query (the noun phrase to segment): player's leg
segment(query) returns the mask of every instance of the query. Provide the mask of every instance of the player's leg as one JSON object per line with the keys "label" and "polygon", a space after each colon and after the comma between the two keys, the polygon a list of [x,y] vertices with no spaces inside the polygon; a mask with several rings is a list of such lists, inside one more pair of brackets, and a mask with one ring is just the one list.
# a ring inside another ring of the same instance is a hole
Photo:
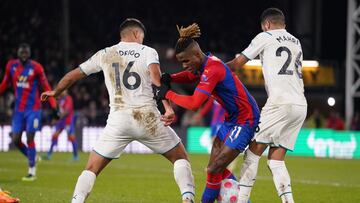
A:
{"label": "player's leg", "polygon": [[213,140],[213,143],[207,168],[206,173],[207,171],[207,182],[204,191],[202,195],[202,202],[209,202],[213,201],[217,198],[221,185],[222,178],[223,179],[228,177],[226,176],[234,176],[229,171],[225,169],[220,173],[214,174],[216,173],[211,173],[209,169],[210,164],[214,162],[216,158],[220,153],[224,145],[222,140],[225,140],[227,136],[228,136],[230,131],[230,128],[226,123],[222,124],[218,131],[216,136]]}
{"label": "player's leg", "polygon": [[26,132],[27,140],[28,151],[27,153],[29,170],[28,168],[28,175],[22,178],[23,181],[32,181],[36,179],[36,151],[34,138],[35,136],[35,132]]}
{"label": "player's leg", "polygon": [[56,130],[52,136],[51,141],[51,145],[47,154],[45,158],[44,156],[45,159],[50,160],[53,152],[54,147],[57,146],[58,142],[58,138],[63,129],[61,128],[57,128],[57,127],[55,128]]}
{"label": "player's leg", "polygon": [[182,200],[185,202],[194,202],[195,189],[194,182],[194,178],[192,173],[191,166],[189,161],[188,156],[182,143],[183,142],[179,142],[175,147],[168,151],[163,154],[162,155],[170,161],[174,166],[174,177],[177,184],[180,190],[182,196]]}
{"label": "player's leg", "polygon": [[[211,136],[212,142],[213,144],[215,140],[220,129],[222,125],[222,123],[216,123],[211,125]],[[233,174],[231,166],[232,163],[236,163],[235,159],[226,169],[225,168],[222,177],[222,179],[231,179],[236,180],[236,178]],[[222,142],[219,143],[222,145]],[[215,147],[218,148],[220,147]],[[210,158],[211,160],[211,157]],[[206,170],[207,172],[207,169]]]}
{"label": "player's leg", "polygon": [[240,191],[238,195],[238,202],[241,203],[247,203],[250,198],[250,195],[251,191],[256,179],[259,162],[260,159],[262,154],[268,146],[265,144],[258,143],[254,140],[253,140],[250,145],[248,149],[245,151],[244,156],[244,160],[240,173],[240,181],[239,179],[240,187]]}
{"label": "player's leg", "polygon": [[27,147],[21,140],[22,133],[25,129],[25,123],[24,114],[23,112],[19,112],[15,111],[12,120],[12,131],[11,133],[12,141],[17,148],[19,149],[21,153],[27,157],[28,148]]}
{"label": "player's leg", "polygon": [[[208,168],[208,176],[207,187],[203,195],[202,202],[213,202],[218,195],[220,190],[221,184],[220,174],[222,174],[226,167],[247,147],[253,138],[257,121],[256,121],[253,126],[247,125],[233,125],[235,124],[225,122],[222,128],[220,128],[217,139],[215,140],[224,140],[224,143],[219,154],[215,156],[216,157],[210,161]],[[206,190],[209,188],[211,188],[213,193],[206,194]]]}
{"label": "player's leg", "polygon": [[[224,170],[225,172],[227,166],[239,155],[240,151],[235,149],[230,148],[227,146],[220,144],[221,142],[219,138],[217,137],[214,142],[214,145],[221,145],[221,147],[211,151],[215,153],[213,153],[208,165],[207,170],[207,180],[205,189],[202,196],[202,203],[211,203],[215,201],[219,194],[221,185],[221,182],[224,178]],[[215,151],[220,150],[218,153]]]}
{"label": "player's leg", "polygon": [[26,126],[26,133],[27,139],[28,151],[27,156],[28,154],[28,159],[29,169],[28,176],[24,177],[23,178],[24,181],[32,181],[36,179],[36,151],[34,138],[35,136],[35,132],[40,129],[41,111],[27,111],[29,112],[25,112]]}
{"label": "player's leg", "polygon": [[292,192],[290,176],[286,167],[284,159],[285,159],[285,155],[287,150],[281,147],[271,147],[269,151],[268,159],[267,163],[270,170],[272,172],[273,178],[274,183],[279,196],[281,199],[283,203],[290,203],[294,202],[293,195],[292,197]]}
{"label": "player's leg", "polygon": [[66,127],[68,136],[68,140],[71,142],[73,149],[73,156],[72,160],[75,161],[79,160],[78,159],[78,146],[76,138],[75,133],[74,123],[72,123],[72,124]]}
{"label": "player's leg", "polygon": [[18,132],[16,133],[12,132],[11,134],[12,138],[12,141],[16,147],[20,150],[21,153],[27,157],[28,148],[21,140],[22,132]]}
{"label": "player's leg", "polygon": [[95,182],[96,178],[100,173],[108,164],[113,159],[107,158],[106,158],[100,155],[93,151],[90,154],[87,164],[85,169],[78,178],[73,195],[72,199],[72,203],[84,203],[92,188]]}
{"label": "player's leg", "polygon": [[279,196],[283,202],[291,203],[294,202],[291,185],[291,180],[287,168],[285,164],[285,157],[287,150],[293,150],[294,148],[297,137],[303,123],[306,117],[307,106],[295,105],[283,105],[278,108],[280,113],[279,117],[283,116],[284,118],[280,122],[277,132],[273,139],[274,143],[269,151],[268,158],[268,166],[272,173],[275,186]]}
{"label": "player's leg", "polygon": [[248,150],[245,153],[244,160],[240,174],[240,191],[238,197],[240,203],[246,202],[250,197],[251,191],[256,179],[259,161],[262,154],[268,145],[274,142],[273,138],[276,133],[280,127],[281,121],[287,115],[279,111],[279,106],[273,106],[265,105],[262,109],[260,119],[259,128],[259,132],[256,133],[254,139],[251,143]]}
{"label": "player's leg", "polygon": [[71,134],[68,136],[68,140],[72,143],[73,151],[73,156],[72,160],[75,161],[77,161],[79,159],[78,156],[78,146],[75,134]]}
{"label": "player's leg", "polygon": [[108,164],[111,160],[119,158],[124,149],[132,140],[124,135],[131,125],[128,125],[126,118],[128,118],[126,114],[121,112],[117,112],[113,114],[111,112],[108,117],[107,124],[102,133],[95,144],[93,150],[90,154],[85,170],[81,174],[78,179],[73,194],[72,203],[83,203],[86,199],[91,191],[97,177],[100,173]]}

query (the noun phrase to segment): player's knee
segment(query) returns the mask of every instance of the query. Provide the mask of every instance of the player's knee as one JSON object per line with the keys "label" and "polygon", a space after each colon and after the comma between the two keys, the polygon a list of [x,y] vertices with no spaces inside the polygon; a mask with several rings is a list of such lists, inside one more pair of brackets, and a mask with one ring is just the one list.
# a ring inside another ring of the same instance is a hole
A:
{"label": "player's knee", "polygon": [[207,168],[207,173],[215,174],[217,173],[221,173],[223,171],[222,167],[218,166],[214,164],[210,164]]}
{"label": "player's knee", "polygon": [[76,140],[76,139],[74,135],[70,135],[69,137],[68,135],[68,141],[72,142]]}
{"label": "player's knee", "polygon": [[180,146],[182,145],[178,145],[169,151],[163,154],[163,156],[167,158],[171,163],[173,163],[178,160],[182,159],[189,160],[188,157],[187,153],[186,152],[183,147]]}
{"label": "player's knee", "polygon": [[85,170],[91,171],[92,172],[97,176],[100,174],[101,170],[93,164],[88,164],[85,168]]}

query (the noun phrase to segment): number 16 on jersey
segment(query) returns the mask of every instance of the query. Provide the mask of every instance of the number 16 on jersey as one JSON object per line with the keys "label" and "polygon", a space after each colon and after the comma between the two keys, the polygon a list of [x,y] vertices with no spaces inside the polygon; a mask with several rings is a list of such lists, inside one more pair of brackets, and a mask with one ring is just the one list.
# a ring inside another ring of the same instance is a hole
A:
{"label": "number 16 on jersey", "polygon": [[[124,85],[127,89],[132,90],[136,89],[140,86],[141,82],[141,78],[139,74],[135,72],[130,72],[130,70],[133,66],[135,61],[130,61],[127,65],[125,70],[122,76],[122,81]],[[115,76],[115,86],[116,92],[121,92],[121,87],[120,76],[121,78],[120,70],[120,66],[118,62],[114,63],[112,63],[112,67],[114,68]],[[135,81],[130,84],[128,80],[129,80],[130,77],[134,77]]]}

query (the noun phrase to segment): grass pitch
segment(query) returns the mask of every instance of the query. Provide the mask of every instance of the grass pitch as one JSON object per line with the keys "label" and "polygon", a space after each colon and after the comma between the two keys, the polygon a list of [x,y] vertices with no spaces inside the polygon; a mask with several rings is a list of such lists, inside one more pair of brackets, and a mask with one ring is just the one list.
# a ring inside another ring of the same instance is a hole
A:
{"label": "grass pitch", "polygon": [[[123,154],[119,160],[113,160],[98,178],[87,202],[92,203],[104,202],[109,203],[117,202],[134,203],[146,203],[155,202],[172,203],[181,202],[177,186],[173,178],[172,165],[160,155],[150,154]],[[38,165],[37,175],[38,179],[33,182],[22,182],[21,177],[27,174],[27,161],[18,151],[0,152],[0,187],[11,191],[13,196],[19,197],[23,203],[62,202],[70,202],[72,194],[77,178],[83,169],[89,155],[81,152],[79,162],[70,162],[71,153],[55,153],[51,161],[41,161]],[[292,180],[293,191],[296,202],[338,203],[343,202],[360,202],[360,160],[343,160],[288,157],[287,164]],[[280,202],[273,184],[271,175],[266,166],[266,160],[263,156],[259,167],[258,176],[251,198],[252,203],[267,203]],[[200,202],[202,192],[205,182],[206,175],[204,170],[208,160],[208,155],[190,155],[193,172],[196,184],[196,202]],[[235,174],[239,175],[240,165],[243,161],[241,156]]]}

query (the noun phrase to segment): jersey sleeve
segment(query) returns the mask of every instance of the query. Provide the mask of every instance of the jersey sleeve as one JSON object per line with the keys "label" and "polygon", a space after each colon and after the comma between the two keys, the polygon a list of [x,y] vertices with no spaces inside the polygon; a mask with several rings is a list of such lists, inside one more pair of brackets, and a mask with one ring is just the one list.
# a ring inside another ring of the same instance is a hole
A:
{"label": "jersey sleeve", "polygon": [[[51,91],[51,88],[49,84],[45,74],[44,69],[41,64],[36,64],[36,68],[38,76],[41,86],[44,91]],[[50,106],[54,109],[57,108],[57,104],[55,99],[52,97],[50,97],[48,101],[49,101]]]}
{"label": "jersey sleeve", "polygon": [[102,53],[103,55],[104,50],[101,50],[96,53],[90,58],[86,61],[84,62],[79,66],[81,71],[85,74],[88,75],[99,72],[102,70],[100,65],[101,57]]}
{"label": "jersey sleeve", "polygon": [[0,85],[0,94],[1,94],[6,90],[8,83],[9,85],[10,79],[10,71],[11,61],[9,61],[6,66],[5,71],[5,72],[4,76]]}
{"label": "jersey sleeve", "polygon": [[261,32],[263,33],[258,34],[251,42],[249,46],[244,50],[242,51],[242,55],[243,55],[250,60],[254,59],[255,57],[259,55],[266,45],[268,38],[269,40],[270,34],[266,32]]}
{"label": "jersey sleeve", "polygon": [[150,64],[157,63],[155,64],[160,64],[159,62],[159,58],[158,54],[156,50],[152,48],[149,48],[146,52],[146,64],[147,68]]}
{"label": "jersey sleeve", "polygon": [[188,71],[183,71],[178,73],[172,74],[171,75],[171,81],[175,83],[190,83],[198,81],[199,78],[200,77]]}
{"label": "jersey sleeve", "polygon": [[205,67],[205,68],[201,76],[200,77],[200,81],[195,90],[203,93],[209,96],[211,95],[215,87],[218,83],[224,79],[225,75],[225,68],[221,67],[223,65],[219,64],[209,66]]}

